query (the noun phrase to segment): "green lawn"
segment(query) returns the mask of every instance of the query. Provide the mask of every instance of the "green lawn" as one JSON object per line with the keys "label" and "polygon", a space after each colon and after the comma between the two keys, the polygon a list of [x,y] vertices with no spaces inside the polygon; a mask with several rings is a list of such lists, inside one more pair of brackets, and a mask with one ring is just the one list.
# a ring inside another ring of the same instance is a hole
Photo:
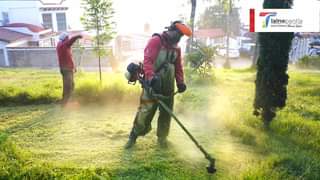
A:
{"label": "green lawn", "polygon": [[188,91],[176,97],[175,113],[205,148],[217,159],[217,174],[210,176],[206,173],[207,162],[180,128],[173,121],[169,138],[170,144],[168,150],[158,147],[156,139],[156,118],[153,122],[153,131],[145,137],[138,139],[137,145],[131,150],[123,150],[137,108],[140,89],[138,85],[134,86],[127,85],[122,74],[103,74],[103,86],[99,85],[97,73],[77,73],[76,78],[76,89],[72,104],[64,109],[55,103],[61,96],[61,78],[58,72],[32,69],[0,69],[0,147],[0,179],[148,179],[320,179],[320,104],[320,72],[311,71],[290,71],[287,106],[279,112],[272,124],[270,131],[265,131],[260,120],[252,115],[253,107],[255,72],[250,70],[217,70],[210,83],[201,83],[193,76],[188,76]]}

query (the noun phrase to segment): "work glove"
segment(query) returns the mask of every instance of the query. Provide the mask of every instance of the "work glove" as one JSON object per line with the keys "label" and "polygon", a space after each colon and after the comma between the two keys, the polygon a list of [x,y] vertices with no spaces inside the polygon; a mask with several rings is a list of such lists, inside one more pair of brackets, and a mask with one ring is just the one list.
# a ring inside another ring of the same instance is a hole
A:
{"label": "work glove", "polygon": [[184,93],[182,92],[186,91],[187,88],[185,83],[179,83],[181,84],[177,84],[178,92],[180,93]]}

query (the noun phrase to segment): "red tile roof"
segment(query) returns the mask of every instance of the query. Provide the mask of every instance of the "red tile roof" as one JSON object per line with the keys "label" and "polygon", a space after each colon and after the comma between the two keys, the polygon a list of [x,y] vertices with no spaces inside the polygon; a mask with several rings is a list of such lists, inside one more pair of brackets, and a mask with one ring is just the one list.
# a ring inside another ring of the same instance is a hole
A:
{"label": "red tile roof", "polygon": [[33,37],[30,35],[26,35],[28,34],[21,33],[14,31],[4,28],[1,28],[0,26],[0,41],[4,41],[9,43],[12,42],[13,42],[20,39],[25,39]]}
{"label": "red tile roof", "polygon": [[8,24],[2,27],[23,27],[27,28],[31,31],[35,33],[40,32],[46,30],[42,27],[31,24],[23,23],[11,23],[13,24]]}
{"label": "red tile roof", "polygon": [[194,36],[197,38],[214,38],[221,37],[225,36],[225,32],[221,29],[217,29],[219,28],[215,29],[200,29],[194,32]]}

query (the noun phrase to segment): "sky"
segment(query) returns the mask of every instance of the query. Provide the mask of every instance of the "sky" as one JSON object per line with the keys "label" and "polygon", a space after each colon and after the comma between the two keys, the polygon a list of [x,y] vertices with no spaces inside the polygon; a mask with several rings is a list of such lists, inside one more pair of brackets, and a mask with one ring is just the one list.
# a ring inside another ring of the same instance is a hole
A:
{"label": "sky", "polygon": [[[191,6],[188,2],[189,0],[124,0],[113,0],[113,6],[116,13],[115,16],[115,21],[117,24],[117,32],[122,33],[134,33],[143,32],[144,26],[145,23],[149,23],[151,27],[151,32],[159,32],[163,31],[165,26],[168,26],[170,22],[181,18],[181,14],[188,18],[190,16]],[[249,14],[249,8],[261,8],[262,6],[263,0],[239,0],[236,6],[240,7],[240,11],[241,21],[246,24],[248,24]],[[294,0],[295,4],[294,8],[301,8],[305,9],[312,8],[320,8],[319,1],[315,0]],[[196,12],[196,18],[199,18],[200,13],[204,11],[205,7],[206,7],[212,4],[202,0],[198,0]],[[73,6],[70,10],[81,14],[79,6]],[[74,4],[74,0],[70,0],[69,2]],[[80,26],[80,23],[77,25]]]}

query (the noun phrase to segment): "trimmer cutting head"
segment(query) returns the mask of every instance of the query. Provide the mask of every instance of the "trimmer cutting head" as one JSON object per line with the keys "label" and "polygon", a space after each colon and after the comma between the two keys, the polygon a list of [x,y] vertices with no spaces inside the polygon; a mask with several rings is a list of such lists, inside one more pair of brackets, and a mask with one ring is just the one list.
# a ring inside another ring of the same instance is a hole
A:
{"label": "trimmer cutting head", "polygon": [[211,174],[213,174],[217,171],[216,170],[214,163],[210,163],[208,167],[207,168],[207,172]]}

